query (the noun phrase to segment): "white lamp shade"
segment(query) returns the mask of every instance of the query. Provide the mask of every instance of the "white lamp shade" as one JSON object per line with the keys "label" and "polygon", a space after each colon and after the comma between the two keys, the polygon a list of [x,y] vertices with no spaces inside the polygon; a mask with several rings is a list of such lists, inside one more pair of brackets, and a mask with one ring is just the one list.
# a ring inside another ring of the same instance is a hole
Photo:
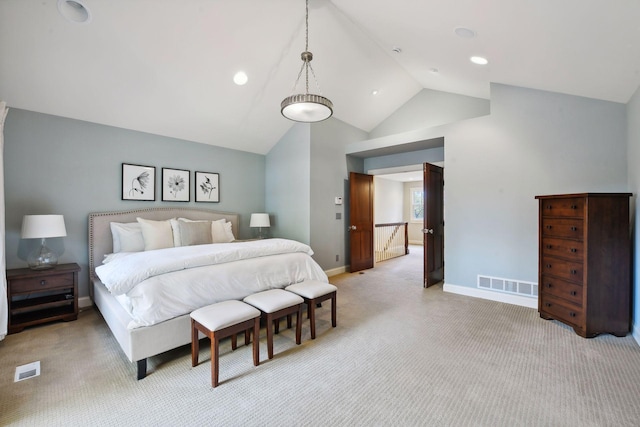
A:
{"label": "white lamp shade", "polygon": [[23,239],[38,238],[42,238],[63,237],[67,235],[63,215],[25,215],[23,218],[21,236]]}
{"label": "white lamp shade", "polygon": [[270,227],[270,222],[269,215],[266,213],[252,213],[251,216],[250,223],[250,227]]}

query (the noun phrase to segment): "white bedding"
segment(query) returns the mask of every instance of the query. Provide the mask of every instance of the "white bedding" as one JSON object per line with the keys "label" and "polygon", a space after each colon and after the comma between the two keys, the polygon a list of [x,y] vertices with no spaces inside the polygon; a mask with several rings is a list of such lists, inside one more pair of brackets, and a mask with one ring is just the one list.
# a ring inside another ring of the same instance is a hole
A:
{"label": "white bedding", "polygon": [[327,276],[321,268],[310,256],[313,252],[308,245],[285,239],[268,239],[259,241],[189,246],[125,254],[120,254],[109,262],[96,268],[96,273],[102,282],[130,314],[133,320],[128,325],[129,329],[152,325],[190,312],[200,307],[230,299],[241,299],[253,293],[269,289],[286,287],[290,284],[312,279],[327,282]]}

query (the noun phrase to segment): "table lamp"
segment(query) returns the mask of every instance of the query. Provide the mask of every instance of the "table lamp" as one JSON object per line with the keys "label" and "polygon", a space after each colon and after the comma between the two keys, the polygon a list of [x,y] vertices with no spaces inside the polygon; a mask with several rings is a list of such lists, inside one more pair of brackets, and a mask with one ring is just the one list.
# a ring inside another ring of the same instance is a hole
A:
{"label": "table lamp", "polygon": [[250,226],[252,228],[259,228],[255,236],[259,239],[263,239],[268,237],[268,230],[263,230],[264,228],[268,229],[270,226],[270,221],[268,213],[251,213]]}
{"label": "table lamp", "polygon": [[46,245],[46,238],[61,237],[66,236],[66,230],[63,215],[24,215],[22,225],[21,238],[26,239],[41,239],[41,245],[34,251],[28,255],[27,261],[31,269],[38,270],[54,268],[58,261],[57,255],[50,249]]}

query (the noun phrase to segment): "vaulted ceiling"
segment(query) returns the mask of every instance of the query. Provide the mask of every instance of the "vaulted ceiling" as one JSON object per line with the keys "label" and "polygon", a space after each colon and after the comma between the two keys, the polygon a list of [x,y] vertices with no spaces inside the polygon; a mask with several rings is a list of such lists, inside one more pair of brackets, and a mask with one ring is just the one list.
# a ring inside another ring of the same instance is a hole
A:
{"label": "vaulted ceiling", "polygon": [[[300,54],[304,49],[305,0],[76,0],[89,10],[89,22],[77,23],[63,16],[75,13],[73,0],[0,0],[0,98],[13,107],[262,154],[266,153],[293,124],[280,115],[280,101],[291,93],[301,65]],[[334,102],[334,117],[368,132],[423,88],[433,89],[489,99],[489,82],[495,82],[625,103],[640,85],[640,0],[310,0],[309,49],[315,55],[312,63],[322,94]],[[242,69],[249,77],[244,86],[234,84],[233,75]],[[468,61],[473,54],[486,57],[490,63],[481,67]],[[475,37],[462,37],[454,30],[461,27],[474,31]]]}

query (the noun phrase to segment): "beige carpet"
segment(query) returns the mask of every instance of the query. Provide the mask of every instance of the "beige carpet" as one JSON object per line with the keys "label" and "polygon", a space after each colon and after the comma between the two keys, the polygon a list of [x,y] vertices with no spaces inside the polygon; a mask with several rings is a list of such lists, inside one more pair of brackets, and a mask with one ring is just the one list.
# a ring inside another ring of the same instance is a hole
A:
{"label": "beige carpet", "polygon": [[[411,256],[384,262],[362,274],[345,274],[331,278],[338,287],[338,328],[331,328],[329,304],[318,310],[318,337],[311,342],[307,322],[303,328],[303,344],[296,347],[292,331],[284,329],[275,341],[275,358],[266,362],[266,342],[262,331],[260,367],[252,367],[250,347],[240,347],[233,353],[226,341],[221,350],[219,387],[211,389],[208,345],[202,345],[201,364],[192,369],[187,347],[151,359],[147,379],[135,381],[135,366],[126,360],[99,314],[92,309],[82,312],[78,320],[27,329],[0,342],[0,425],[63,425],[164,426],[191,425],[250,426],[388,425],[555,426],[640,426],[640,349],[632,337],[618,338],[608,335],[585,340],[560,323],[540,319],[536,310],[445,293],[438,286],[425,290],[421,287],[421,266]],[[41,360],[42,376],[16,383],[12,382],[16,366]]]}

